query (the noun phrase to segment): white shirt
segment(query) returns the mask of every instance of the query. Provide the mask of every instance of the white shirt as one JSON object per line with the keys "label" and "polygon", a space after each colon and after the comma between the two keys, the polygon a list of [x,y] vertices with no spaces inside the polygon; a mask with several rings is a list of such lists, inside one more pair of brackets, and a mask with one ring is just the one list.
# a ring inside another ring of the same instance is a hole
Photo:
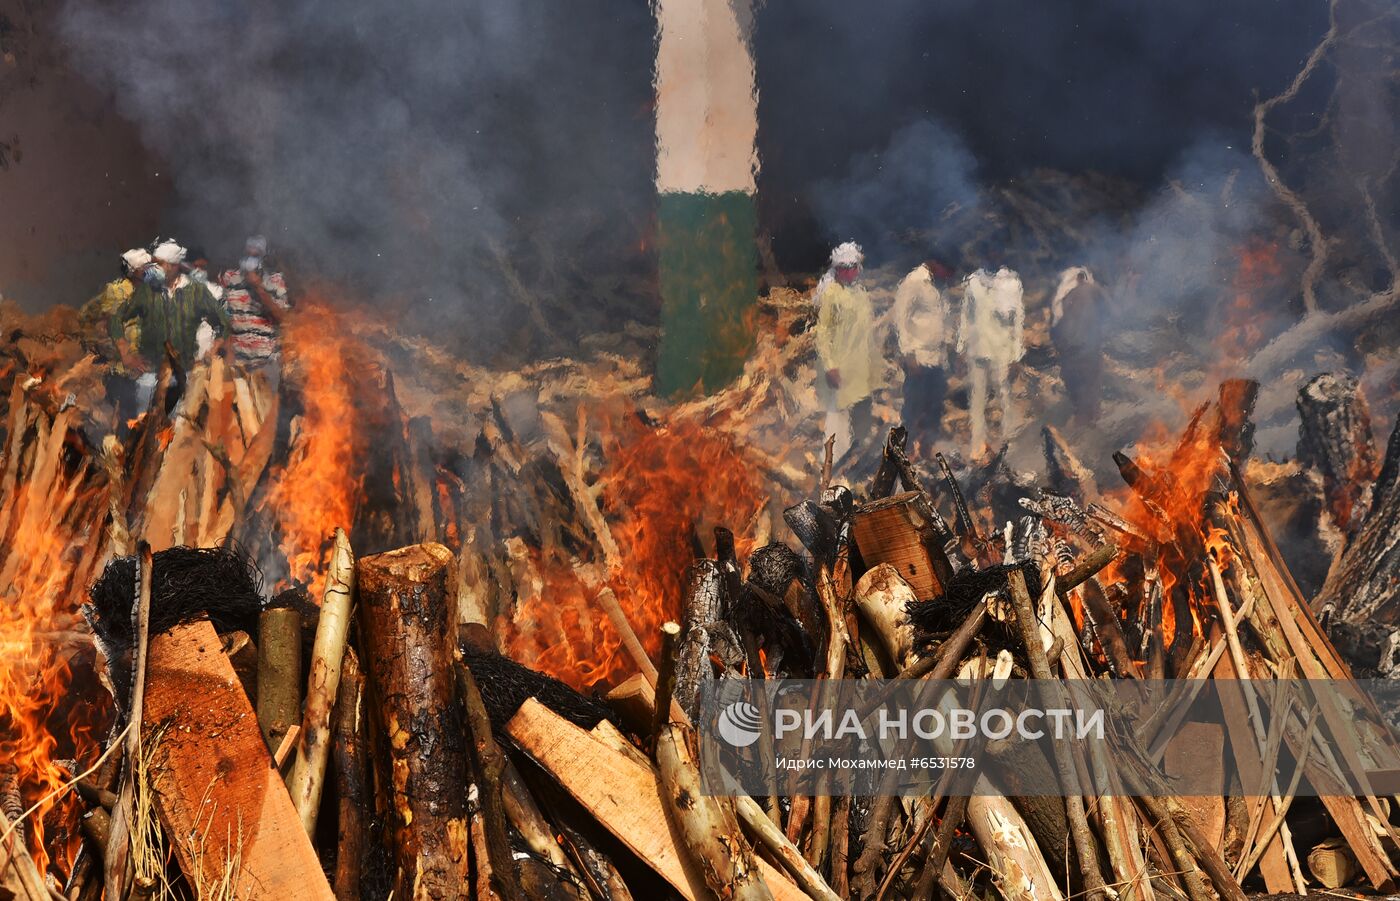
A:
{"label": "white shirt", "polygon": [[958,341],[958,351],[967,353],[971,358],[1004,365],[1020,360],[1024,353],[1023,340],[1024,311],[1022,282],[1015,272],[1004,267],[994,275],[980,269],[966,279]]}
{"label": "white shirt", "polygon": [[913,357],[918,366],[939,367],[946,365],[946,346],[948,342],[948,303],[934,282],[926,266],[920,265],[908,274],[899,284],[891,312],[892,325],[901,354]]}

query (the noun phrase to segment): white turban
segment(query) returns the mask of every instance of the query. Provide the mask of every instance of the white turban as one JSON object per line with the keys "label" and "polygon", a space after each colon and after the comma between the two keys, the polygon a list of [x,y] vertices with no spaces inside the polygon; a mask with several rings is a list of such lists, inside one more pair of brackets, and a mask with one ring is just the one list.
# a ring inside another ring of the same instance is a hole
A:
{"label": "white turban", "polygon": [[182,263],[187,253],[186,249],[173,240],[166,240],[156,246],[152,255],[155,260],[162,263]]}
{"label": "white turban", "polygon": [[121,257],[129,272],[138,272],[142,270],[151,263],[152,259],[151,254],[143,248],[133,248],[123,253]]}
{"label": "white turban", "polygon": [[830,261],[832,266],[842,267],[862,265],[863,260],[863,252],[859,245],[849,241],[839,245],[831,251]]}

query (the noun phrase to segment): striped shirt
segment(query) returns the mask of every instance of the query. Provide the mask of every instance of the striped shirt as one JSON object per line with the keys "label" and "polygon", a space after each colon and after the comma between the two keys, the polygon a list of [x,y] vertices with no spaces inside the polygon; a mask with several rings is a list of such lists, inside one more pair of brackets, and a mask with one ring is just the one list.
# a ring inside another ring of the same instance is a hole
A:
{"label": "striped shirt", "polygon": [[[258,367],[280,351],[280,331],[277,323],[269,316],[261,299],[246,281],[242,270],[228,270],[220,279],[226,290],[223,301],[231,323],[231,340],[236,359],[240,363],[250,367]],[[264,273],[263,288],[270,300],[281,310],[290,310],[290,305],[284,279],[281,273]]]}
{"label": "striped shirt", "polygon": [[201,321],[207,321],[217,334],[228,335],[230,325],[228,316],[205,286],[182,275],[171,290],[165,291],[143,282],[113,316],[110,323],[110,332],[114,341],[126,338],[128,323],[140,326],[136,350],[151,369],[157,368],[164,355],[167,340],[172,346],[180,363],[188,368],[197,360],[197,332]]}

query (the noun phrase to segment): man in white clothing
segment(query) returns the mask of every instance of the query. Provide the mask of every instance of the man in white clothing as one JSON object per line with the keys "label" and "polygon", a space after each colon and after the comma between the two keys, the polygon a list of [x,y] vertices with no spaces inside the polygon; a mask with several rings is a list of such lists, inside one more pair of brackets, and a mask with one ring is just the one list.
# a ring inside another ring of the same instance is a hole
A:
{"label": "man in white clothing", "polygon": [[1009,401],[1009,367],[1024,355],[1023,335],[1024,317],[1023,289],[1019,275],[1003,266],[993,275],[982,268],[965,280],[957,351],[967,357],[970,385],[971,453],[981,456],[987,443],[989,394],[994,391],[1000,411],[1000,433],[1003,439],[1012,432],[1012,407]]}
{"label": "man in white clothing", "polygon": [[898,286],[890,316],[904,374],[902,422],[916,441],[934,439],[939,434],[947,386],[947,347],[950,342],[948,302],[937,285],[938,280],[947,278],[949,271],[938,262],[930,260],[911,271]]}

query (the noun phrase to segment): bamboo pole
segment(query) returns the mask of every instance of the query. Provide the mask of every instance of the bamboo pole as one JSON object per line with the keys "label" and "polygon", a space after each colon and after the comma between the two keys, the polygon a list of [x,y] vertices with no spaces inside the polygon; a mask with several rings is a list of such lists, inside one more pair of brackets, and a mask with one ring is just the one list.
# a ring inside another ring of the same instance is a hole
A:
{"label": "bamboo pole", "polygon": [[308,834],[314,835],[331,745],[331,714],[338,690],[349,625],[355,573],[354,561],[349,542],[343,529],[337,527],[326,576],[324,595],[314,641],[303,722],[297,757],[288,781],[291,797]]}

